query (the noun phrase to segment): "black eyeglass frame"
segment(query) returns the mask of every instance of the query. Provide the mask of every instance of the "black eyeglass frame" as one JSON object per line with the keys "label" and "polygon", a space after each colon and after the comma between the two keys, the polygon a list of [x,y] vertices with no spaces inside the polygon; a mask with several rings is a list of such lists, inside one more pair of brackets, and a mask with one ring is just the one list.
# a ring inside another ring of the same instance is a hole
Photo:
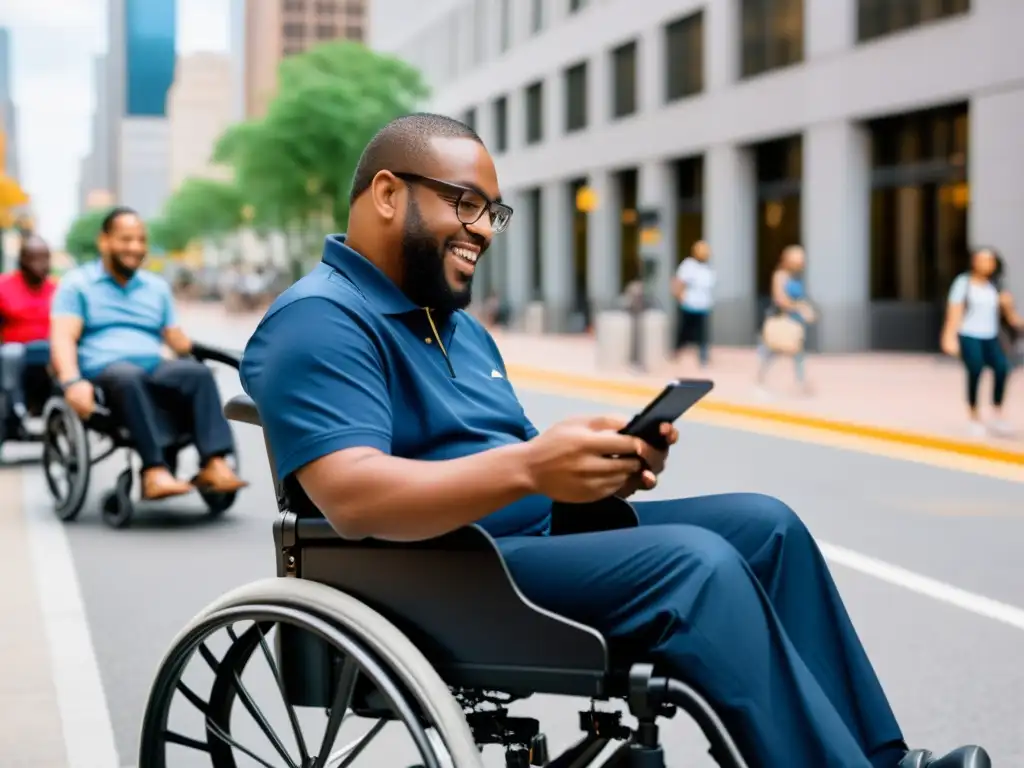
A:
{"label": "black eyeglass frame", "polygon": [[[411,172],[392,172],[395,177],[411,183],[419,183],[433,187],[443,196],[447,191],[460,223],[467,225],[475,224],[486,213],[490,212],[491,224],[494,234],[499,234],[506,231],[513,215],[514,211],[512,207],[504,203],[491,199],[478,189]],[[485,202],[477,216],[471,220],[466,220],[460,211],[462,199],[465,194],[471,194],[482,198]],[[507,214],[503,225],[499,229],[495,223],[502,212]]]}

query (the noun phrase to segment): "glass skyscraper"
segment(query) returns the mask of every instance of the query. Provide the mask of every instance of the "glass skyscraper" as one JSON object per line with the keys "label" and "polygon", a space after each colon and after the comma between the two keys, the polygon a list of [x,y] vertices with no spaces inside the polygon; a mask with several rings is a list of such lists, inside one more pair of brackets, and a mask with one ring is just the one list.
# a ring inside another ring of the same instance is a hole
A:
{"label": "glass skyscraper", "polygon": [[125,117],[166,117],[166,97],[174,79],[176,31],[176,0],[125,0],[124,32],[125,52]]}

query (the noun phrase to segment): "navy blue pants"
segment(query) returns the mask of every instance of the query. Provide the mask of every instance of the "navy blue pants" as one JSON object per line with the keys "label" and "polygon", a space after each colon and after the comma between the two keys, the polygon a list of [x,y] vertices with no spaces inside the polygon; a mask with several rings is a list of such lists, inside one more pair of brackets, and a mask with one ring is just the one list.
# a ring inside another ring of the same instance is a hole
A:
{"label": "navy blue pants", "polygon": [[895,768],[906,749],[900,729],[820,553],[810,534],[789,507],[774,498],[755,494],[730,494],[635,504],[640,527],[551,537],[506,537],[499,544],[518,586],[535,603],[601,631],[612,642],[641,646],[664,673],[675,674],[700,689],[716,708],[751,766],[817,768]]}
{"label": "navy blue pants", "polygon": [[[119,362],[110,365],[92,379],[102,389],[106,404],[129,432],[145,469],[166,464],[165,448],[171,440],[167,428],[171,424],[191,429],[202,465],[214,457],[223,456],[233,451],[233,437],[229,426],[222,412],[220,395],[212,371],[196,360],[164,360],[151,372],[131,363]],[[161,418],[159,410],[170,412],[171,419]]]}

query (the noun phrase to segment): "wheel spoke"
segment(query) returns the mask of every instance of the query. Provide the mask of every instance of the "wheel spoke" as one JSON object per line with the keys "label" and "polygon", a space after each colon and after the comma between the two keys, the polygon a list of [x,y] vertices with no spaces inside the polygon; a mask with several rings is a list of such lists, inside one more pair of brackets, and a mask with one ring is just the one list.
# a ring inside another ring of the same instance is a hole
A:
{"label": "wheel spoke", "polygon": [[183,736],[175,732],[169,731],[165,731],[163,735],[166,742],[176,744],[190,748],[197,751],[208,752],[210,751],[208,744],[199,741],[188,737]]}
{"label": "wheel spoke", "polygon": [[236,690],[244,706],[260,727],[263,732],[271,742],[275,749],[288,764],[289,768],[300,768],[289,755],[287,750],[263,714],[242,682],[237,671],[233,673]]}
{"label": "wheel spoke", "polygon": [[324,768],[329,752],[337,737],[338,731],[346,713],[350,706],[357,681],[359,677],[359,667],[351,657],[345,657],[338,677],[336,693],[330,711],[328,722],[317,760],[313,763],[313,768]]}
{"label": "wheel spoke", "polygon": [[204,660],[214,673],[217,673],[219,669],[219,662],[204,642],[199,645],[198,650]]}
{"label": "wheel spoke", "polygon": [[176,687],[193,706],[201,713],[205,716],[209,715],[208,708],[208,703],[202,699],[183,682],[179,680]]}
{"label": "wheel spoke", "polygon": [[294,708],[289,701],[285,691],[284,684],[280,671],[266,642],[263,628],[258,624],[253,624],[259,636],[259,643],[264,656],[273,674],[284,704],[299,748],[302,765],[308,764],[310,758],[298,719]]}
{"label": "wheel spoke", "polygon": [[225,743],[234,748],[242,752],[266,768],[278,768],[257,755],[251,750],[243,746],[234,739],[219,726],[211,720],[207,719],[206,723],[208,731]]}
{"label": "wheel spoke", "polygon": [[387,720],[381,719],[376,722],[367,733],[355,742],[336,752],[328,757],[326,762],[323,768],[344,768],[350,765],[383,728],[386,724]]}

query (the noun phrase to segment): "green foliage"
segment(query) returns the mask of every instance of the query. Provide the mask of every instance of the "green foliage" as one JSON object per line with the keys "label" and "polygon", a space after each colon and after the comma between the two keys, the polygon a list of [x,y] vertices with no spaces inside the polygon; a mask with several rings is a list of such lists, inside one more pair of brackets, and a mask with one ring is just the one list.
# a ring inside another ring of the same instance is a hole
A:
{"label": "green foliage", "polygon": [[392,118],[413,111],[429,93],[418,71],[398,59],[369,50],[361,44],[345,41],[330,41],[314,47],[304,53],[286,58],[279,67],[279,95],[273,100],[265,117],[232,126],[218,141],[213,160],[233,167],[238,188],[245,190],[245,200],[254,207],[254,225],[260,228],[282,228],[296,223],[305,228],[313,217],[329,217],[337,227],[347,223],[349,186],[361,152],[374,133]]}
{"label": "green foliage", "polygon": [[97,241],[101,230],[102,219],[108,214],[108,209],[97,209],[83,213],[73,221],[65,237],[65,250],[79,263],[97,258],[99,254]]}

